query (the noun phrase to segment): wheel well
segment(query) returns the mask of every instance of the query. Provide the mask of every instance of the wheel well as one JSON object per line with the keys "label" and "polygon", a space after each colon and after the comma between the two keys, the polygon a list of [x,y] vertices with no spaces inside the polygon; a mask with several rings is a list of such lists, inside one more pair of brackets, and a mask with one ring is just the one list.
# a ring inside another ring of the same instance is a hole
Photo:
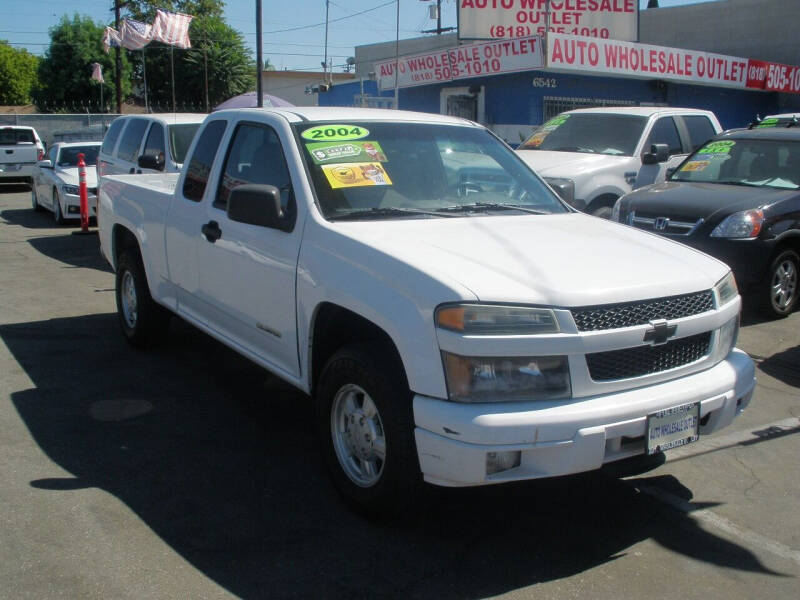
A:
{"label": "wheel well", "polygon": [[608,193],[606,194],[602,194],[593,199],[586,207],[585,212],[590,212],[599,208],[604,207],[613,207],[614,204],[619,197],[619,196],[612,193]]}
{"label": "wheel well", "polygon": [[781,252],[787,249],[793,250],[799,254],[800,254],[800,235],[794,235],[786,238],[777,244],[770,258],[770,262]]}
{"label": "wheel well", "polygon": [[128,229],[120,225],[115,225],[112,234],[112,252],[115,266],[119,263],[119,258],[124,251],[130,249],[134,249],[136,252],[140,252],[138,242],[134,234]]}
{"label": "wheel well", "polygon": [[316,387],[323,368],[332,355],[340,349],[350,344],[369,342],[378,343],[383,346],[389,358],[394,361],[406,380],[401,358],[396,346],[390,336],[381,328],[367,319],[343,307],[330,303],[323,303],[318,309],[311,329],[311,353],[310,358],[312,395]]}

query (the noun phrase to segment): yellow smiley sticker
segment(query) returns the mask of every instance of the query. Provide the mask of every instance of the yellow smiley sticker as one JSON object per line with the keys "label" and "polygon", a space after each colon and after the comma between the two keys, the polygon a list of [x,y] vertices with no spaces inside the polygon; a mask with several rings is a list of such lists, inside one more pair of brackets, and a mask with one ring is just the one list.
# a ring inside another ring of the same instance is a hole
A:
{"label": "yellow smiley sticker", "polygon": [[380,163],[372,162],[366,163],[344,163],[321,166],[324,173],[332,189],[381,185],[392,185],[392,181]]}

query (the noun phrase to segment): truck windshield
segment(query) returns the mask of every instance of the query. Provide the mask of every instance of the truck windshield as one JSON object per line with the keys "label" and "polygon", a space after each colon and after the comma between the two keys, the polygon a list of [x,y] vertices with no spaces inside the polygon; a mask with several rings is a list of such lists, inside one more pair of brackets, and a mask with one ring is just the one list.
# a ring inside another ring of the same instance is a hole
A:
{"label": "truck windshield", "polygon": [[506,146],[485,130],[475,127],[405,122],[306,123],[295,125],[304,158],[309,169],[319,205],[325,217],[331,220],[345,220],[449,217],[493,214],[553,214],[570,212],[559,198]]}
{"label": "truck windshield", "polygon": [[593,153],[599,154],[632,156],[646,124],[646,118],[642,116],[601,113],[564,113],[551,119],[536,130],[518,149],[523,150],[540,150]]}
{"label": "truck windshield", "polygon": [[708,142],[684,161],[670,179],[674,181],[686,181],[790,189],[800,189],[800,141],[790,140],[781,141],[757,139],[726,139]]}
{"label": "truck windshield", "polygon": [[191,123],[187,124],[176,124],[168,125],[168,133],[171,153],[175,162],[179,164],[183,163],[189,147],[201,123]]}

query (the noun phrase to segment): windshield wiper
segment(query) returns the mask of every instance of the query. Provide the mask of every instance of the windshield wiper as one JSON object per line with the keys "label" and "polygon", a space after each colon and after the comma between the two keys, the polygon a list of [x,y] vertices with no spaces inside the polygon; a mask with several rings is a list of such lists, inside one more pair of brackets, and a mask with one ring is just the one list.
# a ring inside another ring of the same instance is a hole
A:
{"label": "windshield wiper", "polygon": [[756,183],[739,180],[738,181],[730,180],[726,181],[722,181],[704,182],[705,183],[716,183],[721,184],[742,186],[753,187],[762,187],[765,185],[762,183]]}
{"label": "windshield wiper", "polygon": [[541,215],[551,214],[550,213],[533,209],[516,204],[504,203],[491,203],[477,202],[472,204],[448,206],[436,210],[440,212],[472,212],[484,210],[516,210],[527,213]]}
{"label": "windshield wiper", "polygon": [[587,153],[596,153],[594,149],[586,147],[576,146],[570,147],[558,147],[553,149],[555,151],[576,152]]}
{"label": "windshield wiper", "polygon": [[408,214],[419,214],[437,217],[452,217],[457,215],[443,214],[439,212],[430,211],[421,209],[398,207],[374,207],[369,209],[355,211],[344,214],[330,216],[328,220],[353,220],[377,218],[388,216],[404,216]]}

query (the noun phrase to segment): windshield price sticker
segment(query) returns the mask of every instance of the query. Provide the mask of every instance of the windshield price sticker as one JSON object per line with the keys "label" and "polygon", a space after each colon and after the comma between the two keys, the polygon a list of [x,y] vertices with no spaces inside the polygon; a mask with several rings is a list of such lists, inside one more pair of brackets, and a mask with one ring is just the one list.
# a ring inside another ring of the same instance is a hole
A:
{"label": "windshield price sticker", "polygon": [[681,169],[681,171],[690,172],[697,172],[705,170],[710,164],[710,161],[706,160],[700,161],[691,161],[686,163]]}
{"label": "windshield price sticker", "polygon": [[391,180],[381,164],[376,162],[364,162],[362,163],[349,163],[325,165],[321,167],[332,189],[369,186],[378,186],[393,185]]}
{"label": "windshield price sticker", "polygon": [[648,455],[667,450],[694,442],[699,438],[700,403],[696,402],[664,410],[648,415],[646,423],[646,451]]}
{"label": "windshield price sticker", "polygon": [[363,127],[343,124],[327,124],[317,126],[304,130],[301,135],[305,139],[313,141],[344,141],[361,139],[369,135],[369,130]]}
{"label": "windshield price sticker", "polygon": [[698,154],[729,154],[735,143],[734,141],[726,140],[722,140],[709,143],[698,151]]}
{"label": "windshield price sticker", "polygon": [[555,117],[551,119],[534,132],[532,136],[522,144],[522,148],[530,147],[535,148],[541,145],[547,135],[556,129],[567,121],[570,115],[564,114]]}
{"label": "windshield price sticker", "polygon": [[374,141],[363,141],[357,142],[334,144],[323,142],[318,142],[306,144],[308,150],[316,164],[322,164],[328,162],[363,162],[366,160],[377,162],[387,162],[387,158],[379,143]]}
{"label": "windshield price sticker", "polygon": [[765,128],[776,127],[778,123],[778,118],[766,118],[760,122],[757,126],[757,128]]}

